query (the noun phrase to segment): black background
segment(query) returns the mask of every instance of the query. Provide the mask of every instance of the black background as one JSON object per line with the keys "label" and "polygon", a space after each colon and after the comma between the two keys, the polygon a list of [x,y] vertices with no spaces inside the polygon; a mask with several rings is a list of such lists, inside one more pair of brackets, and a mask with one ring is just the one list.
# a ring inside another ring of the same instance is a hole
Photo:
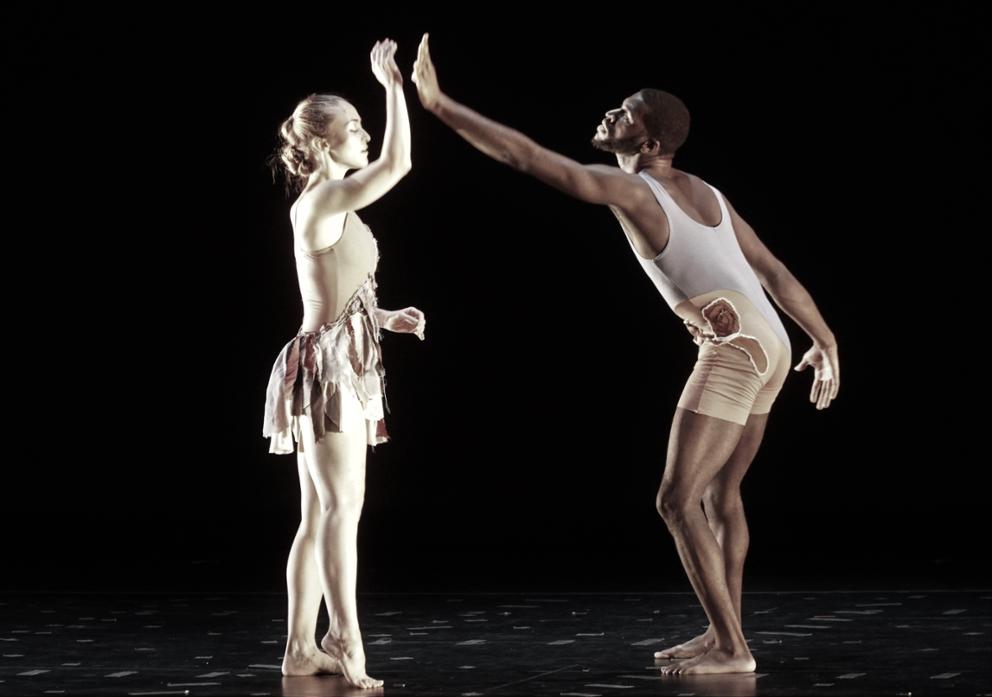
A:
{"label": "black background", "polygon": [[[642,272],[609,209],[583,204],[485,157],[420,108],[409,74],[420,34],[429,31],[442,89],[458,100],[581,162],[612,162],[587,143],[603,113],[643,86],[680,94],[693,113],[692,133],[675,163],[718,187],[811,293],[839,341],[843,383],[835,404],[820,413],[807,400],[812,373],[792,374],[776,402],[763,446],[743,485],[752,538],[745,588],[974,586],[987,583],[983,390],[987,381],[981,319],[982,243],[988,224],[978,42],[983,24],[960,9],[868,16],[854,8],[675,12],[664,6],[601,5],[541,19],[509,6],[468,6],[443,17],[397,13],[372,4],[344,9],[286,6],[251,15],[107,14],[58,10],[8,17],[6,268],[8,375],[5,454],[0,483],[7,588],[279,590],[299,513],[295,458],[269,455],[260,434],[264,390],[273,359],[299,326],[301,309],[293,268],[287,199],[264,165],[280,123],[309,92],[338,92],[360,109],[377,155],[385,119],[383,92],[369,69],[368,50],[381,37],[397,39],[411,119],[414,169],[389,195],[360,213],[380,240],[379,298],[386,309],[415,305],[428,314],[427,342],[391,333],[384,338],[393,441],[369,455],[359,583],[362,590],[689,589],[673,544],[653,505],[675,403],[696,354],[690,338]],[[810,342],[785,316],[796,364]]]}

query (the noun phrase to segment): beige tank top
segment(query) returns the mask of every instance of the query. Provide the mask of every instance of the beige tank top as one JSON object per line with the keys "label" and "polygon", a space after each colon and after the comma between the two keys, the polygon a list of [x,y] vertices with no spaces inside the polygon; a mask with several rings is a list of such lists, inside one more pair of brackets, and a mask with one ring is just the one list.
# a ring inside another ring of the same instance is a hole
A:
{"label": "beige tank top", "polygon": [[373,283],[379,257],[377,243],[368,226],[364,224],[356,213],[347,211],[341,236],[335,243],[322,249],[308,252],[294,244],[297,272],[304,311],[302,331],[306,332],[318,330],[322,325],[333,322],[339,318],[358,289],[366,282]]}
{"label": "beige tank top", "polygon": [[639,255],[628,237],[631,248],[649,277],[673,310],[684,301],[717,290],[732,290],[740,293],[752,303],[786,346],[790,346],[788,334],[777,312],[765,293],[758,277],[741,250],[721,192],[707,183],[716,196],[722,215],[720,223],[716,227],[707,226],[692,219],[681,209],[664,187],[645,171],[639,171],[639,175],[648,184],[668,219],[670,234],[666,247],[654,259],[644,259]]}

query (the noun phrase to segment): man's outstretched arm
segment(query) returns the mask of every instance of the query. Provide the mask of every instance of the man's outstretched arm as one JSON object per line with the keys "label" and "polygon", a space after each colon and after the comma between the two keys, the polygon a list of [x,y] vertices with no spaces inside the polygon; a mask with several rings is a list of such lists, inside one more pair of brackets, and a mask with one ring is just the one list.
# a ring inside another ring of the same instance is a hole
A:
{"label": "man's outstretched arm", "polygon": [[584,165],[539,145],[522,133],[485,117],[450,98],[439,89],[435,69],[429,53],[428,37],[425,33],[419,47],[412,78],[423,106],[483,153],[523,173],[528,174],[582,201],[598,204],[621,204],[624,193],[629,191],[629,175],[618,168],[601,165]]}

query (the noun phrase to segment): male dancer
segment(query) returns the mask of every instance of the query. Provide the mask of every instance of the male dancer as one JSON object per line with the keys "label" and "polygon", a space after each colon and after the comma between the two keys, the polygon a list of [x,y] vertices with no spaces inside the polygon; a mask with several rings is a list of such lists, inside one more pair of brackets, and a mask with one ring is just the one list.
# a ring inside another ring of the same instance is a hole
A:
{"label": "male dancer", "polygon": [[665,674],[749,673],[756,667],[741,628],[741,585],[748,535],[739,485],[761,442],[771,405],[788,374],[792,354],[788,335],[762,287],[814,342],[795,369],[815,368],[810,400],[820,409],[826,408],[839,390],[839,366],[836,340],[805,289],[717,190],[695,175],[673,168],[673,157],[688,135],[689,113],[676,96],[654,89],[643,89],[606,113],[591,142],[596,148],[615,154],[619,166],[583,165],[540,146],[521,133],[486,118],[451,99],[440,90],[425,33],[412,75],[422,105],[482,152],[585,202],[608,205],[619,221],[638,260],[675,313],[682,318],[699,347],[698,360],[680,398],[671,429],[666,464],[657,499],[657,507],[675,541],[683,565],[711,625],[705,633],[687,642],[656,653],[656,658],[687,658],[662,669]]}

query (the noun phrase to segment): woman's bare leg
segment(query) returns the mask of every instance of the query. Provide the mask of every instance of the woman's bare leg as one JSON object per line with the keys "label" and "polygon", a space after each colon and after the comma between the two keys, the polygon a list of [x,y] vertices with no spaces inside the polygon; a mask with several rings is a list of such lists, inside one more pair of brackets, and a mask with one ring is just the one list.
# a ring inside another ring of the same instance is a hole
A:
{"label": "woman's bare leg", "polygon": [[356,594],[357,570],[357,533],[364,499],[367,440],[366,424],[359,401],[353,395],[342,393],[342,432],[328,432],[319,442],[315,442],[312,426],[307,419],[301,422],[308,468],[320,505],[315,544],[317,567],[329,615],[329,629],[320,646],[339,662],[344,677],[352,685],[363,688],[380,687],[383,683],[368,676],[365,671],[365,657],[357,611]]}
{"label": "woman's bare leg", "polygon": [[323,592],[317,566],[315,545],[320,517],[320,506],[318,497],[308,471],[308,467],[304,453],[300,452],[296,455],[301,494],[301,522],[289,554],[286,573],[288,596],[288,632],[286,650],[282,665],[282,674],[288,676],[314,675],[318,673],[341,672],[337,661],[319,649],[316,639],[316,620],[320,608]]}

